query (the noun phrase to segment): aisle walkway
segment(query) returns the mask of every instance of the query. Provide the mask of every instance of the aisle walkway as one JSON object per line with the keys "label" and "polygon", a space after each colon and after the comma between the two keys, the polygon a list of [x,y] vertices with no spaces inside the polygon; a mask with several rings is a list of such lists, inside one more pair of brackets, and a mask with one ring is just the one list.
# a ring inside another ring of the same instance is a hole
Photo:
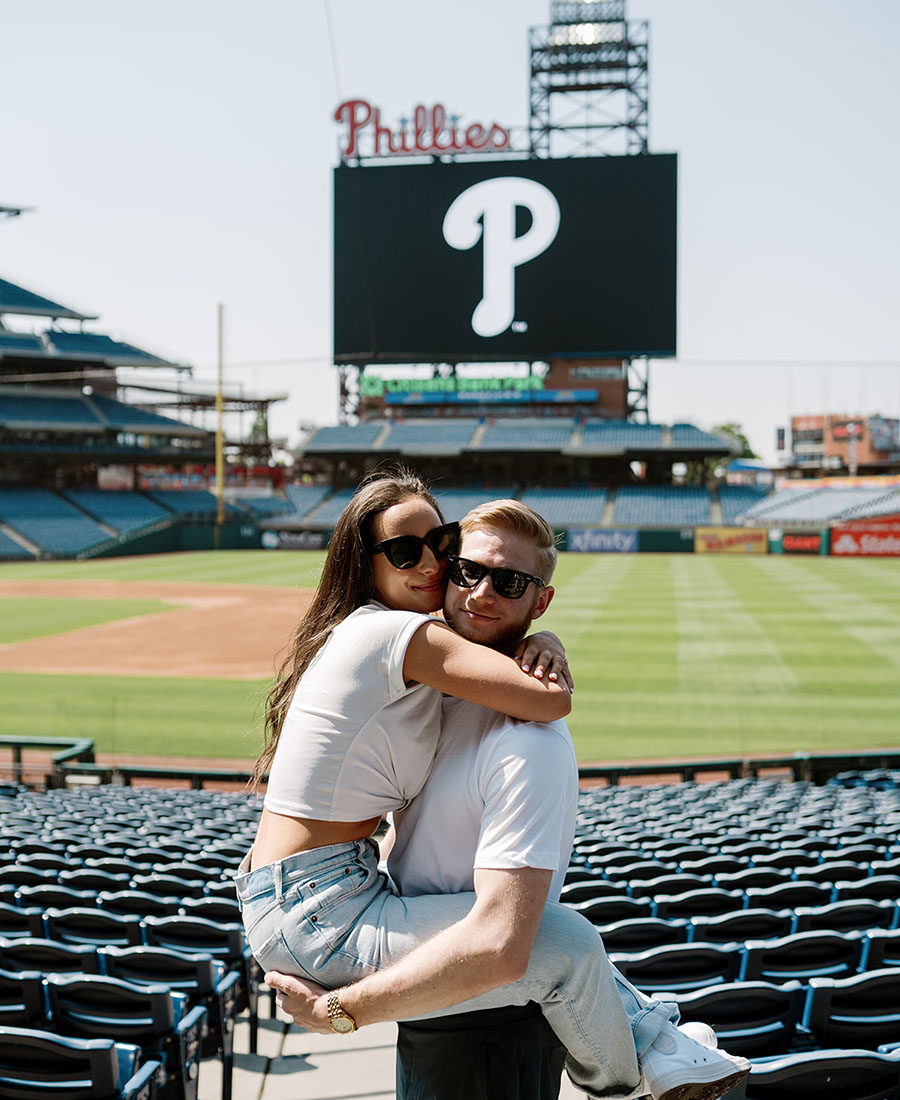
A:
{"label": "aisle walkway", "polygon": [[[347,1037],[325,1036],[306,1032],[282,1020],[261,1018],[257,1055],[247,1055],[249,1026],[245,1019],[238,1023],[235,1040],[234,1100],[393,1100],[396,1028],[394,1024],[373,1025]],[[199,1100],[221,1100],[221,1075],[219,1062],[205,1061],[200,1065]],[[583,1094],[574,1089],[564,1077],[559,1100],[584,1100]],[[268,997],[262,997],[260,1006],[263,1017],[268,1011]]]}

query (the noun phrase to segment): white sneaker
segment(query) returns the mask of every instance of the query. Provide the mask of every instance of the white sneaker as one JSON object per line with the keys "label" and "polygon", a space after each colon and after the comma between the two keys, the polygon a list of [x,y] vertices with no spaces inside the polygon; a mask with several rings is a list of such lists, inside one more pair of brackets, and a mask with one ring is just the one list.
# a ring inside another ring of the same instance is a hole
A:
{"label": "white sneaker", "polygon": [[748,1075],[751,1066],[747,1060],[703,1045],[668,1022],[662,1029],[647,1051],[641,1056],[641,1065],[647,1089],[654,1100],[718,1100]]}
{"label": "white sneaker", "polygon": [[677,1025],[677,1029],[691,1039],[710,1049],[715,1049],[719,1046],[716,1034],[712,1027],[702,1022],[697,1021],[695,1022],[688,1022]]}

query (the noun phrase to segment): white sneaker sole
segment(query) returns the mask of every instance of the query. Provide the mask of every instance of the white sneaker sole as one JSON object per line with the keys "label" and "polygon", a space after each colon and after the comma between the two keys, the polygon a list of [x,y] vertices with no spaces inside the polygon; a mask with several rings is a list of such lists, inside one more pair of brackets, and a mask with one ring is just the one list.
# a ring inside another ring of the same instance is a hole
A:
{"label": "white sneaker sole", "polygon": [[[742,1081],[750,1072],[749,1063],[746,1069],[741,1068],[724,1077],[718,1076],[713,1080],[686,1082],[674,1085],[655,1096],[655,1100],[718,1100]],[[721,1073],[721,1067],[708,1066],[710,1067],[697,1067],[696,1077],[702,1077],[704,1069],[717,1074]]]}

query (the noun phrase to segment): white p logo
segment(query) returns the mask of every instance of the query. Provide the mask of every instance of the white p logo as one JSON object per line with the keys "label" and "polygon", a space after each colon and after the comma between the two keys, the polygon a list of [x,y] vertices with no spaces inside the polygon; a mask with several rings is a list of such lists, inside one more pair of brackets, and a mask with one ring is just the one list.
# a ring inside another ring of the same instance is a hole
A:
{"label": "white p logo", "polygon": [[[471,249],[483,237],[483,296],[472,316],[472,327],[477,334],[484,337],[496,336],[506,330],[515,319],[515,269],[542,254],[555,238],[559,228],[560,212],[556,198],[547,188],[531,179],[519,177],[497,177],[471,186],[457,197],[446,212],[443,223],[443,236],[451,247],[461,250]],[[516,210],[520,206],[528,209],[532,217],[532,226],[517,238],[515,222]]]}

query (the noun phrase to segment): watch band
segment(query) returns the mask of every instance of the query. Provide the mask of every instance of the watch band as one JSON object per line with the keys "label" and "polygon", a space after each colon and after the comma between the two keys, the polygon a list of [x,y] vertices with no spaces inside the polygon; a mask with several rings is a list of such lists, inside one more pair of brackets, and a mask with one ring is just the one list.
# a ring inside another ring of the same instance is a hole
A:
{"label": "watch band", "polygon": [[329,1020],[332,1030],[338,1033],[348,1034],[358,1029],[356,1023],[352,1016],[344,1010],[341,1004],[339,990],[333,990],[328,996],[326,1001]]}

